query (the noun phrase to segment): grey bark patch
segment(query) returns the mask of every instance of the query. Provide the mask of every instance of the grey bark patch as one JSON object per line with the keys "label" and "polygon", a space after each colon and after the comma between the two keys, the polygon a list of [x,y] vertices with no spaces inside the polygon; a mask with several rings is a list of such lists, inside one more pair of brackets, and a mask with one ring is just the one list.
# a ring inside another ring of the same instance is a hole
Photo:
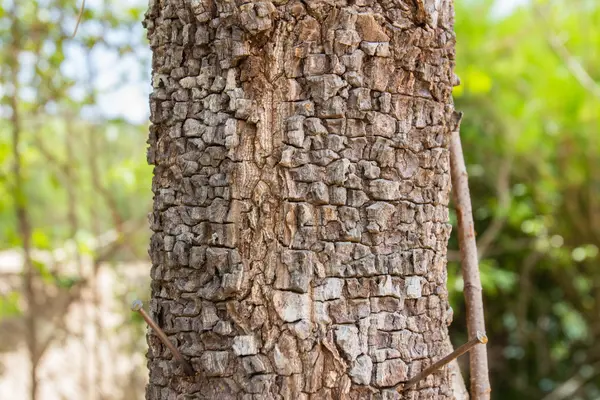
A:
{"label": "grey bark patch", "polygon": [[278,316],[285,322],[295,322],[304,319],[308,319],[310,315],[310,296],[306,294],[301,294],[285,291],[274,291],[273,296],[273,307]]}
{"label": "grey bark patch", "polygon": [[354,361],[350,370],[349,374],[354,382],[360,385],[369,385],[371,381],[373,365],[373,363],[370,357],[366,355],[361,355]]}
{"label": "grey bark patch", "polygon": [[345,325],[341,325],[335,327],[335,339],[336,343],[341,350],[343,355],[350,361],[354,361],[361,352],[359,345],[358,330],[355,326]]}

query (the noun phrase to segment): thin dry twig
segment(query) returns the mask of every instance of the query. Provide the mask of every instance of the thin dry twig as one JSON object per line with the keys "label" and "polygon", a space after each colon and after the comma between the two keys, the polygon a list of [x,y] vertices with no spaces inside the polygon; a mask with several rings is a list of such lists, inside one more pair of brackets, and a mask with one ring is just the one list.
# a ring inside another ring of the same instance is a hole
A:
{"label": "thin dry twig", "polygon": [[600,99],[600,87],[584,68],[570,53],[566,47],[558,37],[553,35],[548,35],[546,39],[555,52],[563,61],[571,73],[581,85],[598,99]]}
{"label": "thin dry twig", "polygon": [[81,292],[83,288],[87,283],[87,281],[82,280],[70,288],[67,296],[63,301],[64,304],[57,306],[63,312],[60,312],[56,315],[51,317],[50,323],[53,328],[49,336],[47,336],[45,340],[40,341],[38,354],[36,359],[37,363],[42,357],[50,346],[57,338],[57,334],[60,332],[64,332],[68,331],[67,322],[65,316],[67,315],[72,304],[81,299]]}
{"label": "thin dry twig", "polygon": [[517,336],[521,346],[526,347],[525,340],[528,329],[527,322],[527,313],[529,309],[529,304],[531,296],[533,292],[531,289],[532,283],[531,276],[531,272],[542,257],[542,252],[534,251],[525,258],[522,264],[520,272],[519,281],[520,292],[517,301],[518,306],[516,314],[517,326]]}
{"label": "thin dry twig", "polygon": [[428,376],[451,362],[472,349],[478,344],[486,344],[488,340],[486,335],[480,332],[477,332],[477,336],[465,343],[443,358],[439,360],[406,382],[402,388],[398,387],[397,391],[406,391]]}
{"label": "thin dry twig", "polygon": [[[590,75],[587,71],[575,57],[573,57],[567,48],[559,38],[558,36],[550,32],[549,28],[545,26],[545,34],[547,42],[555,53],[562,61],[573,76],[580,84],[585,89],[591,93],[595,97],[600,100],[600,86]],[[542,6],[536,5],[534,1],[534,9],[540,18],[544,22],[548,20],[548,13]]]}
{"label": "thin dry twig", "polygon": [[579,389],[588,382],[597,377],[600,372],[600,362],[590,365],[585,365],[586,369],[582,367],[578,370],[576,374],[563,383],[558,386],[541,400],[562,400],[570,398],[573,398]]}
{"label": "thin dry twig", "polygon": [[[483,306],[482,293],[478,262],[478,257],[468,180],[460,138],[459,131],[462,114],[454,112],[455,126],[450,143],[450,150],[451,174],[458,224],[459,248],[460,246],[462,272],[464,283],[464,292],[467,314],[467,324],[469,337],[475,337],[477,332],[485,332],[484,310]],[[471,396],[473,400],[489,400],[491,391],[488,368],[487,351],[486,346],[477,346],[470,353],[471,389]]]}
{"label": "thin dry twig", "polygon": [[490,225],[481,236],[477,242],[478,254],[479,259],[483,259],[492,243],[494,242],[504,227],[508,215],[507,211],[512,201],[512,197],[510,194],[510,174],[512,163],[512,156],[506,156],[501,164],[496,185],[496,190],[498,198],[498,210]]}
{"label": "thin dry twig", "polygon": [[85,8],[85,0],[82,0],[82,4],[81,4],[75,27],[72,35],[71,38],[72,39],[76,36],[78,29],[79,25],[80,25]]}
{"label": "thin dry twig", "polygon": [[183,357],[179,351],[171,342],[163,331],[145,311],[143,308],[143,303],[139,300],[135,300],[132,304],[131,308],[133,312],[138,312],[159,338],[169,349],[173,355],[178,361],[182,366],[186,374],[189,376],[195,375],[194,369]]}

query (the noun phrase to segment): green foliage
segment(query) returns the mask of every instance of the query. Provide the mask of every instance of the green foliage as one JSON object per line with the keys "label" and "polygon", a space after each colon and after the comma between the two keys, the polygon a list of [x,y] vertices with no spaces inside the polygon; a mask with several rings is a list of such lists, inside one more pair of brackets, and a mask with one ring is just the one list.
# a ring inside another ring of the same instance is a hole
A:
{"label": "green foliage", "polygon": [[[102,63],[102,56],[123,57],[146,46],[140,23],[143,7],[141,3],[125,6],[115,1],[106,1],[103,6],[87,5],[76,38],[70,39],[78,12],[71,1],[52,0],[47,2],[9,2],[0,8],[0,62],[9,67],[0,69],[1,116],[4,122],[0,126],[0,250],[22,245],[15,210],[18,201],[25,205],[31,224],[30,238],[33,248],[40,250],[50,250],[62,247],[69,240],[74,240],[81,252],[94,253],[94,245],[80,241],[81,237],[92,238],[114,229],[123,229],[124,222],[143,220],[149,209],[151,198],[150,186],[151,170],[145,160],[146,124],[134,124],[117,117],[108,116],[98,102],[103,96],[122,87],[121,83],[99,81],[97,64]],[[20,162],[23,181],[23,199],[16,199],[12,134],[15,110],[18,115]],[[143,257],[145,248],[129,248],[134,258]],[[14,72],[18,78],[18,93],[14,92]],[[147,57],[141,56],[135,63],[145,64]],[[127,80],[136,75],[130,73]]]}
{"label": "green foliage", "polygon": [[0,320],[7,318],[16,317],[21,315],[21,310],[19,305],[20,299],[20,293],[16,291],[12,291],[7,294],[0,297]]}
{"label": "green foliage", "polygon": [[[457,109],[464,112],[462,135],[468,165],[478,239],[482,239],[495,224],[501,226],[480,262],[485,298],[493,395],[497,399],[541,398],[569,379],[592,367],[600,358],[594,345],[599,339],[598,313],[600,300],[595,293],[600,286],[598,249],[600,237],[600,99],[593,94],[593,88],[582,84],[567,64],[577,62],[600,86],[600,53],[595,50],[600,40],[600,4],[593,1],[530,2],[503,18],[493,14],[492,2],[463,1],[456,3],[457,73],[463,83],[454,90]],[[456,318],[452,327],[454,337],[466,337],[460,278],[452,278],[450,287]],[[598,399],[600,385],[596,371],[582,381],[571,398]],[[557,37],[570,54],[568,60],[549,43]],[[451,262],[448,274],[458,273],[459,267]],[[508,164],[508,184],[503,184],[503,173]],[[450,248],[457,246],[454,238]]]}
{"label": "green foliage", "polygon": [[[31,317],[38,322],[38,350],[48,348],[68,334],[62,320],[73,302],[78,302],[85,285],[94,281],[99,263],[107,267],[116,261],[145,260],[148,237],[146,219],[151,203],[151,169],[144,160],[148,125],[123,118],[129,113],[111,105],[127,85],[136,81],[146,89],[149,79],[139,72],[148,70],[147,46],[140,22],[145,5],[138,1],[123,2],[115,0],[88,3],[76,37],[71,39],[78,13],[76,2],[64,0],[30,1],[9,0],[0,2],[0,251],[16,265],[0,265],[0,334],[7,350],[14,351],[27,337],[21,331]],[[20,272],[19,257],[12,257],[15,248],[24,249],[18,253],[31,255],[32,269],[28,275],[25,261]],[[136,334],[126,344],[143,345],[142,325],[135,325]],[[37,307],[23,287],[31,282]],[[147,109],[147,100],[142,98],[141,107]],[[17,206],[21,206],[24,212],[18,214]],[[123,62],[128,56],[130,66]]]}

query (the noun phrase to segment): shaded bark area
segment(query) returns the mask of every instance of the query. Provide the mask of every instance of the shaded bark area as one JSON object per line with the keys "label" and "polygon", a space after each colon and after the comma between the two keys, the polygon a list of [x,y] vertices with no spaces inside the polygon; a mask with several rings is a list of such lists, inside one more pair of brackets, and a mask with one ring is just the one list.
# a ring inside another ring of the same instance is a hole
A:
{"label": "shaded bark area", "polygon": [[[447,346],[446,246],[450,231],[447,208],[450,188],[448,144],[451,128],[454,39],[451,1],[260,1],[254,2],[153,0],[145,20],[153,53],[153,86],[148,160],[154,165],[151,255],[153,264],[151,314],[200,374],[189,379],[154,334],[148,334],[150,379],[147,399],[400,399],[391,387],[412,377],[451,350]],[[448,370],[439,371],[402,396],[411,399],[452,398]]]}

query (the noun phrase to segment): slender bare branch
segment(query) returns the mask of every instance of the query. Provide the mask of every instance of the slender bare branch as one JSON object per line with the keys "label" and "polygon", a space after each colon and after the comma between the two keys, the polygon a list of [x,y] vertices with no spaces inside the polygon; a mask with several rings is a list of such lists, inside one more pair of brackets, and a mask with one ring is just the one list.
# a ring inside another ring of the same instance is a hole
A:
{"label": "slender bare branch", "polygon": [[80,299],[81,291],[88,281],[83,280],[78,282],[70,288],[67,297],[63,300],[63,304],[57,307],[61,312],[51,317],[50,323],[53,327],[52,331],[44,340],[40,341],[37,357],[38,362],[42,357],[50,346],[57,338],[57,334],[62,331],[63,332],[68,331],[67,322],[64,316],[68,314],[70,306]]}
{"label": "slender bare branch", "polygon": [[85,0],[82,0],[82,4],[81,4],[77,18],[76,25],[73,32],[71,36],[71,40],[72,39],[76,36],[78,29],[79,26],[81,22],[85,8]]}
{"label": "slender bare branch", "polygon": [[531,272],[542,257],[541,253],[537,251],[532,251],[524,260],[521,266],[519,281],[520,290],[517,302],[518,305],[516,313],[517,327],[517,337],[523,347],[525,347],[525,339],[528,328],[527,323],[527,313],[529,309],[529,304],[530,298],[533,293],[531,289],[532,282],[531,281]]}
{"label": "slender bare branch", "polygon": [[588,382],[598,376],[600,367],[600,362],[590,365],[585,365],[589,369],[584,370],[583,366],[578,370],[576,374],[561,384],[555,389],[543,398],[542,400],[561,400],[573,398],[579,389]]}
{"label": "slender bare branch", "polygon": [[497,238],[505,224],[507,217],[507,212],[512,200],[510,193],[510,175],[512,163],[512,157],[507,155],[502,162],[500,168],[496,185],[496,191],[498,199],[498,209],[496,214],[491,223],[477,242],[478,254],[479,259],[483,259],[485,256],[490,246]]}
{"label": "slender bare branch", "polygon": [[[486,344],[488,340],[486,335],[480,332],[477,332],[477,337],[473,338],[456,349],[453,352],[439,360],[409,380],[405,383],[400,391],[405,391],[409,389],[425,378],[472,349],[478,344]],[[397,386],[399,390],[401,386]]]}
{"label": "slender bare branch", "polygon": [[[469,337],[475,337],[477,332],[485,332],[484,312],[476,242],[470,194],[468,184],[468,178],[459,134],[460,122],[462,114],[455,112],[455,128],[452,134],[450,145],[451,174],[458,222],[458,234],[461,257],[461,264],[464,283],[464,292],[467,314],[467,324]],[[489,400],[491,391],[488,368],[487,351],[486,346],[477,346],[470,353],[471,389],[471,397],[475,400]]]}
{"label": "slender bare branch", "polygon": [[141,315],[146,322],[152,329],[159,338],[169,349],[173,355],[178,361],[182,366],[186,374],[189,376],[195,375],[195,371],[189,362],[185,360],[179,351],[171,342],[168,337],[160,327],[156,323],[145,311],[143,308],[143,303],[139,300],[135,300],[131,307],[132,311],[137,312]]}
{"label": "slender bare branch", "polygon": [[548,21],[548,14],[544,6],[536,5],[534,1],[534,9],[544,24],[546,40],[556,55],[560,58],[574,78],[578,81],[580,85],[595,97],[600,100],[600,85],[595,81],[581,64],[570,52],[558,36],[551,32],[545,21]]}

